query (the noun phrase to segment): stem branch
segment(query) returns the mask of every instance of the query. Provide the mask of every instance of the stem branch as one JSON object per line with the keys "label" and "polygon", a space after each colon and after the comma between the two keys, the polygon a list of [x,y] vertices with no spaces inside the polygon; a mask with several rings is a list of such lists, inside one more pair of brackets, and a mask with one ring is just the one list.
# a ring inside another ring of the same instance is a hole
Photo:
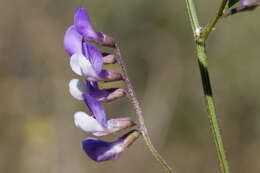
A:
{"label": "stem branch", "polygon": [[222,15],[223,15],[223,11],[228,1],[229,0],[222,0],[221,4],[218,11],[216,15],[209,23],[202,33],[201,35],[201,39],[202,38],[206,39],[207,38],[209,34],[212,30]]}
{"label": "stem branch", "polygon": [[116,59],[118,64],[119,64],[123,74],[123,78],[128,91],[128,96],[131,101],[131,102],[138,117],[140,125],[140,129],[143,137],[147,146],[154,157],[163,168],[166,172],[170,173],[174,173],[174,171],[172,169],[162,157],[155,148],[152,143],[150,138],[146,127],[144,121],[141,108],[136,96],[134,90],[130,81],[124,64],[122,59],[119,47],[116,45],[115,44],[116,54]]}

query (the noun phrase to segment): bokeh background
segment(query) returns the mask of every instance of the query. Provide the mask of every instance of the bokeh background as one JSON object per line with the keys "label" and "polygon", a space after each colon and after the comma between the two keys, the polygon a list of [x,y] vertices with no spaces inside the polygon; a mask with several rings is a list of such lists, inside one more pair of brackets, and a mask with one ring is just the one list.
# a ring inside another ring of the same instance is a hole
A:
{"label": "bokeh background", "polygon": [[[72,1],[56,0],[0,0],[0,140],[0,172],[11,173],[71,173],[104,172],[108,173],[131,172],[164,172],[150,154],[141,138],[116,161],[96,163],[89,159],[81,149],[80,144],[81,140],[89,136],[75,127],[73,121],[73,114],[77,111],[88,111],[84,103],[73,99],[68,92],[68,82],[75,77],[69,66],[69,58],[63,49],[63,38],[65,30],[73,23],[73,16],[75,9],[79,6],[87,7],[92,23],[96,29],[108,34],[118,41],[131,79],[144,112],[145,120],[153,142],[157,148],[177,173],[219,173],[218,161],[205,107],[202,90],[201,81],[195,55],[194,45],[184,0],[175,1],[169,0],[156,1],[138,0],[76,0]],[[260,114],[260,60],[259,53],[260,38],[259,29],[260,8],[255,11],[236,15],[219,22],[215,31],[213,31],[207,43],[207,49],[210,71],[216,102],[217,114],[224,140],[225,147],[232,172],[241,173],[249,172],[254,173],[260,173]],[[108,117],[127,116],[137,119],[132,107],[125,97],[114,102],[104,104]],[[201,24],[205,25],[214,14],[220,2],[216,1],[195,0]],[[116,135],[102,139],[111,140],[117,138]]]}

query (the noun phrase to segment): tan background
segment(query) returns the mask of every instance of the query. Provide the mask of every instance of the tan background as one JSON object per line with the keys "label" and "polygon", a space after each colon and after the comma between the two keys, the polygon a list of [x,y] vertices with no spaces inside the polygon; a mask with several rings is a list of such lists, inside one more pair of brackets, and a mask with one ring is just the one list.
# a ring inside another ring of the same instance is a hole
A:
{"label": "tan background", "polygon": [[[73,113],[80,110],[87,111],[85,105],[69,96],[68,83],[75,76],[69,67],[69,58],[63,49],[63,38],[65,30],[73,23],[73,14],[76,8],[81,5],[87,8],[93,24],[97,30],[104,32],[113,37],[118,41],[132,81],[143,109],[147,126],[155,145],[161,153],[175,169],[177,173],[216,173],[220,171],[205,109],[200,78],[197,63],[194,56],[195,51],[190,27],[187,16],[184,0],[175,1],[169,0],[156,1],[136,0],[87,0],[83,1],[75,0],[71,1],[53,0],[0,0],[0,128],[0,173],[93,173],[104,172],[108,173],[131,172],[163,172],[146,148],[141,138],[126,152],[117,161],[101,163],[96,163],[90,160],[80,148],[80,141],[89,135],[82,132],[73,125]],[[220,122],[225,146],[232,172],[241,173],[260,173],[260,114],[260,82],[259,78],[260,68],[259,48],[260,42],[259,25],[260,8],[253,13],[240,14],[220,22],[208,41],[207,48],[210,70],[216,102],[218,118]],[[128,116],[136,117],[129,102],[124,98],[105,105],[106,110],[109,117]],[[196,0],[201,23],[205,24],[214,14],[218,4],[217,0],[212,1]],[[117,137],[112,136],[103,139],[111,140]]]}

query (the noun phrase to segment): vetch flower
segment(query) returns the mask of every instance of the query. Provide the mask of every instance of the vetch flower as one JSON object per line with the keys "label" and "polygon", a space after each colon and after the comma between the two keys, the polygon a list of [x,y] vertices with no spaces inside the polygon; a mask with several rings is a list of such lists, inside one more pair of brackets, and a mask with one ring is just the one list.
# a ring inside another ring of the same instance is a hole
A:
{"label": "vetch flower", "polygon": [[84,112],[76,112],[74,115],[74,121],[76,126],[82,130],[86,132],[91,133],[96,136],[102,136],[107,135],[133,126],[136,124],[131,120],[132,119],[127,117],[121,118],[111,119],[107,121],[106,119],[106,115],[103,107],[101,103],[94,98],[86,94],[83,94],[84,100],[85,102],[88,106],[92,115],[93,116],[90,116]]}
{"label": "vetch flower", "polygon": [[105,82],[122,80],[122,77],[120,73],[113,70],[103,70],[103,57],[100,51],[94,46],[88,43],[83,43],[83,53],[77,53],[73,54],[70,61],[70,65],[73,71],[77,74],[81,76],[83,76],[89,81],[105,81]]}
{"label": "vetch flower", "polygon": [[109,160],[114,160],[118,159],[122,152],[127,148],[139,137],[140,133],[136,130],[133,130],[129,132],[121,137],[117,140],[113,142],[107,142],[93,138],[86,138],[86,139],[82,141],[82,147],[83,149],[90,158],[95,161],[98,162]]}
{"label": "vetch flower", "polygon": [[92,25],[91,26],[90,20],[88,16],[87,12],[83,7],[79,7],[76,11],[74,17],[74,24],[76,27],[78,32],[82,35],[83,35],[86,40],[103,46],[107,46],[114,47],[115,45],[115,43],[112,38],[100,32],[96,32]]}
{"label": "vetch flower", "polygon": [[125,95],[127,93],[121,88],[115,88],[103,89],[99,89],[97,82],[91,82],[86,80],[86,84],[82,81],[78,79],[72,79],[69,84],[69,90],[71,95],[75,98],[79,100],[84,100],[83,95],[83,94],[87,94],[95,98],[99,101],[103,102],[107,102],[112,101]]}
{"label": "vetch flower", "polygon": [[[122,77],[120,73],[109,69],[103,69],[103,64],[109,64],[116,63],[116,59],[113,54],[105,53],[101,53],[98,48],[90,43],[95,43],[104,46],[115,47],[115,43],[113,39],[102,33],[95,30],[91,24],[87,13],[85,9],[80,6],[76,11],[74,17],[74,25],[70,26],[67,30],[64,37],[64,48],[71,57],[70,60],[70,66],[75,73],[84,77],[84,81],[77,79],[72,79],[69,84],[69,91],[73,97],[79,100],[84,100],[91,113],[91,116],[84,112],[76,112],[74,115],[74,122],[76,126],[85,132],[91,133],[96,136],[101,136],[108,135],[133,126],[136,124],[128,117],[123,117],[107,120],[105,110],[101,103],[111,101],[123,96],[127,93],[121,88],[117,88],[99,89],[98,82],[108,82],[122,80]],[[82,148],[90,158],[98,162],[108,160],[114,160],[118,158],[122,152],[134,142],[138,137],[140,133],[136,130],[132,130],[114,142],[107,142],[93,138],[86,138],[82,143]]]}
{"label": "vetch flower", "polygon": [[[71,55],[72,55],[70,51],[67,47],[71,47],[69,46],[75,41],[75,37],[76,39],[80,39],[83,41],[85,40],[91,42],[104,46],[114,47],[115,45],[115,43],[112,38],[100,32],[95,31],[95,30],[91,24],[87,12],[83,7],[78,7],[74,15],[74,25],[70,26],[66,32],[64,39],[64,47],[67,52]],[[81,37],[78,36],[80,35]]]}

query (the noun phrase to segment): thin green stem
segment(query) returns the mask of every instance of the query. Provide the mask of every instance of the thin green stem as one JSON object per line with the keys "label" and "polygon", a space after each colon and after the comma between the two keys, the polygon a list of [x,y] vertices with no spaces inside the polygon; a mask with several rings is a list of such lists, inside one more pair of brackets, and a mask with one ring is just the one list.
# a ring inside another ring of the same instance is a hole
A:
{"label": "thin green stem", "polygon": [[229,0],[222,0],[221,4],[218,11],[216,15],[209,23],[203,31],[201,35],[201,38],[207,39],[207,38],[209,34],[212,30],[222,15],[223,15],[223,11],[228,1]]}
{"label": "thin green stem", "polygon": [[[191,20],[192,29],[194,34],[194,38],[196,43],[198,62],[200,71],[205,99],[209,116],[210,124],[215,142],[219,160],[221,167],[222,172],[225,173],[230,173],[222,140],[218,123],[216,116],[213,94],[211,86],[210,80],[207,63],[207,58],[205,48],[205,41],[208,35],[215,25],[220,17],[222,16],[223,10],[227,1],[228,0],[223,0],[221,4],[220,8],[215,18],[213,19],[202,33],[198,32],[197,32],[199,28],[198,20],[193,2],[193,0],[186,0],[189,16],[190,22]],[[198,21],[196,22],[193,21]]]}
{"label": "thin green stem", "polygon": [[218,154],[218,156],[222,170],[223,173],[229,173],[230,171],[229,172],[228,162],[227,162],[223,144],[218,123],[216,116],[214,101],[211,85],[210,80],[207,64],[207,58],[205,52],[205,47],[204,42],[197,42],[197,52],[198,60],[203,87],[204,92],[207,106],[207,108],[209,115],[210,123],[214,138]]}
{"label": "thin green stem", "polygon": [[200,28],[197,15],[196,12],[195,6],[193,0],[186,0],[188,14],[190,19],[191,24],[193,33],[194,33],[194,36],[196,36],[196,33]]}

